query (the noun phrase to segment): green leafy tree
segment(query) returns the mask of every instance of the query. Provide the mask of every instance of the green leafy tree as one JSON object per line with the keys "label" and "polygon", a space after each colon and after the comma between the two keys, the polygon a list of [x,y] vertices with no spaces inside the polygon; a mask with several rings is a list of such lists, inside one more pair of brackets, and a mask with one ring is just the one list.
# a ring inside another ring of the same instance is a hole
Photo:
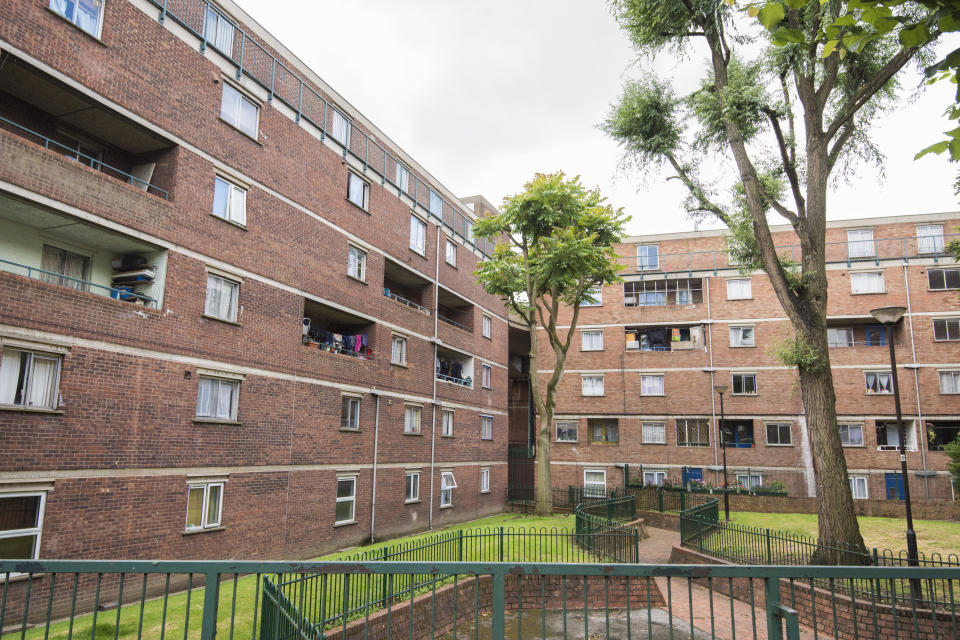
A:
{"label": "green leafy tree", "polygon": [[[763,269],[796,335],[777,350],[782,360],[797,369],[810,439],[818,498],[819,536],[863,549],[836,420],[836,406],[826,333],[827,286],[825,251],[828,184],[837,169],[855,161],[882,159],[867,135],[877,113],[897,106],[895,76],[937,38],[901,42],[898,34],[883,33],[846,48],[830,47],[829,27],[861,3],[832,0],[791,0],[739,6],[732,0],[611,0],[612,13],[644,60],[657,55],[704,58],[707,74],[700,87],[688,95],[680,95],[669,83],[648,73],[639,81],[629,82],[601,127],[623,146],[625,166],[653,170],[667,166],[688,191],[687,210],[692,216],[720,220],[731,229],[731,251],[745,270]],[[767,218],[773,213],[788,221],[798,237],[799,259],[790,261],[778,255]],[[703,177],[701,167],[708,161],[714,166],[729,166],[737,172],[727,199],[719,197],[715,186]],[[832,564],[844,560],[823,546],[812,561]]]}
{"label": "green leafy tree", "polygon": [[944,445],[944,450],[949,459],[948,466],[948,470],[952,477],[952,481],[956,489],[960,492],[960,434],[956,439],[948,444]]}
{"label": "green leafy tree", "polygon": [[[605,204],[598,190],[585,189],[578,178],[568,179],[562,173],[538,174],[526,184],[523,192],[505,199],[500,214],[478,220],[473,230],[476,237],[493,239],[498,242],[492,257],[479,263],[474,273],[486,291],[504,300],[510,310],[520,316],[530,331],[530,373],[531,394],[540,419],[537,441],[536,514],[547,515],[552,512],[550,453],[553,419],[557,390],[562,377],[566,355],[576,328],[581,303],[588,299],[591,288],[618,281],[620,267],[612,247],[624,237],[623,226],[629,218]],[[538,325],[554,354],[554,370],[544,386],[538,378]],[[565,308],[572,310],[565,335],[557,327]]]}

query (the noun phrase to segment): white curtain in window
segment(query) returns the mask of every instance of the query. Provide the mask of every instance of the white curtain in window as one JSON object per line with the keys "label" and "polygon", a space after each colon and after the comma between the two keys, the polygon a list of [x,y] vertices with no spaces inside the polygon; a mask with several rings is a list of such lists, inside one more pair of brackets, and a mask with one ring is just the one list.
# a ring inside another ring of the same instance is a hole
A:
{"label": "white curtain in window", "polygon": [[208,273],[205,313],[218,318],[235,321],[237,313],[237,302],[238,284]]}
{"label": "white curtain in window", "polygon": [[641,376],[641,395],[664,395],[664,380],[663,376]]}
{"label": "white curtain in window", "polygon": [[862,272],[858,273],[850,273],[852,293],[856,294],[863,293],[882,293],[884,290],[884,280],[882,272]]}
{"label": "white curtain in window", "polygon": [[409,193],[409,173],[408,169],[398,162],[396,165],[395,177],[395,181],[399,188],[405,193]]}
{"label": "white curtain in window", "polygon": [[29,373],[26,405],[36,407],[55,408],[55,394],[58,363],[58,359],[54,357],[44,356],[33,354],[31,361],[32,366]]}
{"label": "white curtain in window", "polygon": [[391,363],[403,364],[405,359],[405,339],[397,337],[394,337],[392,343]]}
{"label": "white curtain in window", "polygon": [[729,279],[727,282],[727,295],[728,299],[746,299],[752,297],[751,279]]}
{"label": "white curtain in window", "polygon": [[582,331],[582,350],[588,351],[597,350],[602,350],[603,346],[603,335],[602,331]]}
{"label": "white curtain in window", "polygon": [[364,192],[365,184],[360,178],[350,173],[348,183],[348,199],[355,204],[363,208],[366,208],[366,200]]}
{"label": "white curtain in window", "polygon": [[665,443],[665,423],[642,423],[642,443],[654,443],[661,444]]}
{"label": "white curtain in window", "polygon": [[411,216],[410,229],[410,247],[415,250],[421,253],[425,253],[426,239],[426,224],[416,216]]}
{"label": "white curtain in window", "polygon": [[849,257],[854,258],[871,257],[876,254],[872,229],[862,229],[858,230],[848,230],[848,253]]}
{"label": "white curtain in window", "polygon": [[891,375],[888,373],[871,373],[865,373],[866,389],[868,393],[887,393],[891,392]]}
{"label": "white curtain in window", "polygon": [[350,123],[344,115],[334,109],[331,109],[332,119],[332,124],[330,132],[331,137],[338,141],[342,146],[349,146],[350,127]]}
{"label": "white curtain in window", "polygon": [[0,360],[0,404],[11,404],[15,403],[18,380],[20,375],[21,363],[21,351],[10,349],[4,349],[2,353],[2,360]]}
{"label": "white curtain in window", "polygon": [[588,396],[589,395],[603,395],[604,391],[604,378],[601,376],[582,376],[582,395]]}
{"label": "white curtain in window", "polygon": [[242,225],[246,225],[246,211],[245,206],[246,194],[246,190],[232,185],[230,204],[230,219],[235,222]]}
{"label": "white curtain in window", "polygon": [[216,416],[222,418],[232,418],[233,413],[232,409],[233,403],[234,383],[223,381],[218,381]]}
{"label": "white curtain in window", "polygon": [[76,3],[72,0],[51,0],[50,5],[50,9],[71,21],[73,20],[73,9]]}
{"label": "white curtain in window", "polygon": [[77,9],[76,22],[77,26],[95,37],[99,37],[99,27],[100,15],[102,8],[102,0],[78,0],[77,5]]}
{"label": "white curtain in window", "polygon": [[918,253],[925,254],[942,253],[944,249],[943,225],[917,225],[917,231]]}
{"label": "white curtain in window", "polygon": [[441,196],[431,189],[429,197],[429,211],[434,215],[438,217],[442,216],[442,209],[443,205]]}
{"label": "white curtain in window", "polygon": [[225,18],[210,7],[208,7],[206,16],[205,37],[209,43],[229,57],[232,57],[233,49],[234,26]]}
{"label": "white curtain in window", "polygon": [[946,393],[953,394],[960,393],[960,372],[942,372],[940,375],[940,379],[941,393]]}

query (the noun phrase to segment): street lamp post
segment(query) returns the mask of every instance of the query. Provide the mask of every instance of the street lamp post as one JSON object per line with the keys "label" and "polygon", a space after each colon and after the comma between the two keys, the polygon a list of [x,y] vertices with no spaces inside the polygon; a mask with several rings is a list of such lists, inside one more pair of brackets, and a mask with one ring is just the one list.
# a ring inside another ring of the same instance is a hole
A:
{"label": "street lamp post", "polygon": [[[886,340],[889,347],[891,370],[891,376],[898,432],[901,471],[903,483],[907,528],[906,535],[908,562],[910,566],[918,566],[918,554],[916,536],[913,525],[911,499],[908,480],[905,441],[905,429],[902,416],[895,351],[893,341],[893,328],[901,319],[906,311],[905,307],[894,306],[875,309],[871,310],[871,315],[884,326]],[[910,585],[915,588],[913,580]]]}
{"label": "street lamp post", "polygon": [[726,450],[724,432],[725,431],[724,424],[724,412],[723,395],[728,389],[728,385],[716,385],[712,388],[719,394],[720,400],[720,422],[719,435],[722,452],[723,470],[723,491],[725,520],[730,521],[729,497],[728,490],[727,469]]}

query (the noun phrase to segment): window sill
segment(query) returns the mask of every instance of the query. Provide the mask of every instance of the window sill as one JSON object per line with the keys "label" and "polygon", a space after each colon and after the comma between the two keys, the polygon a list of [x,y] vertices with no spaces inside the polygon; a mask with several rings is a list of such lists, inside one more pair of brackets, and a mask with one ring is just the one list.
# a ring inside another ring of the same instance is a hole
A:
{"label": "window sill", "polygon": [[842,448],[863,449],[865,448],[865,444],[841,444]]}
{"label": "window sill", "polygon": [[410,368],[409,367],[406,363],[390,362],[391,366],[398,367],[406,369]]}
{"label": "window sill", "polygon": [[409,432],[405,431],[401,434],[404,436],[411,436],[422,437],[424,433],[420,432]]}
{"label": "window sill", "polygon": [[[12,573],[4,574],[5,580],[8,583],[23,581],[28,579],[33,580],[43,578],[49,575],[48,573],[10,572]],[[41,560],[25,560],[22,562],[41,562]]]}
{"label": "window sill", "polygon": [[419,251],[413,247],[409,247],[410,252],[424,259],[427,259],[426,253],[424,252]]}
{"label": "window sill", "polygon": [[480,493],[482,495],[488,495],[492,493],[491,490],[481,490]]}
{"label": "window sill", "polygon": [[582,394],[582,397],[589,398],[602,398],[606,396],[603,394]]}
{"label": "window sill", "polygon": [[453,439],[455,436],[451,434],[449,435],[445,434],[441,434],[441,438]]}
{"label": "window sill", "polygon": [[450,267],[454,269],[457,269],[457,265],[448,261],[445,260],[445,264]]}
{"label": "window sill", "polygon": [[[368,215],[370,215],[369,209],[357,204],[348,198],[344,200],[355,208],[360,210]],[[369,184],[368,187],[369,189]]]}
{"label": "window sill", "polygon": [[877,393],[865,392],[865,396],[870,397],[879,396],[884,397],[888,397],[893,396],[893,393],[891,392]]}
{"label": "window sill", "polygon": [[492,441],[493,439],[492,437],[486,438],[481,437],[481,441]]}
{"label": "window sill", "polygon": [[63,415],[65,410],[44,408],[36,408],[13,405],[0,405],[0,411],[14,412],[35,413],[40,414]]}
{"label": "window sill", "polygon": [[664,394],[645,394],[641,393],[640,396],[643,397],[666,397],[667,394],[663,393]]}
{"label": "window sill", "polygon": [[353,281],[364,285],[368,285],[368,283],[364,280],[348,273],[347,276],[350,280],[354,280]]}
{"label": "window sill", "polygon": [[577,444],[580,442],[577,440],[570,441],[568,440],[566,441],[556,440],[555,439],[554,443],[561,444]]}
{"label": "window sill", "polygon": [[784,444],[767,443],[766,446],[769,447],[791,447],[796,446],[792,443],[786,444]]}
{"label": "window sill", "polygon": [[[240,133],[245,137],[252,141],[256,144],[262,147],[263,145],[257,138],[244,131],[228,121],[221,117],[218,117],[219,120],[231,128]],[[258,134],[259,132],[259,112],[258,114],[258,124],[257,122]],[[258,111],[261,109],[258,107]]]}
{"label": "window sill", "polygon": [[214,320],[226,324],[239,327],[242,326],[239,322],[232,320],[221,318],[204,313],[200,316],[205,319]]}
{"label": "window sill", "polygon": [[182,535],[186,536],[211,532],[222,531],[226,529],[224,526],[220,525],[220,526],[201,528],[187,529],[182,532]]}
{"label": "window sill", "polygon": [[447,504],[449,505],[441,505],[438,507],[440,510],[449,509],[453,508],[453,505],[451,504]]}
{"label": "window sill", "polygon": [[355,520],[351,520],[349,521],[335,522],[333,526],[335,528],[347,526],[351,526],[359,523]]}
{"label": "window sill", "polygon": [[217,418],[195,417],[192,423],[199,424],[214,424],[236,426],[242,426],[242,421],[226,419]]}
{"label": "window sill", "polygon": [[751,297],[746,297],[744,298],[727,298],[727,301],[745,301],[753,300],[753,298]]}
{"label": "window sill", "polygon": [[357,433],[361,433],[361,429],[357,428],[350,428],[342,427],[338,430],[342,432]]}
{"label": "window sill", "polygon": [[874,295],[883,295],[887,293],[886,291],[881,291],[877,292],[851,292],[851,295],[855,296]]}
{"label": "window sill", "polygon": [[734,393],[730,395],[733,397],[756,397],[760,394],[756,393]]}
{"label": "window sill", "polygon": [[488,386],[482,386],[481,388],[485,390],[491,391],[492,389],[492,387]]}
{"label": "window sill", "polygon": [[228,224],[245,231],[249,231],[246,225],[236,222],[227,218],[222,217],[217,215],[213,213],[210,213],[210,216],[220,221]]}
{"label": "window sill", "polygon": [[755,345],[730,345],[730,348],[754,348],[757,346]]}
{"label": "window sill", "polygon": [[[102,46],[106,47],[109,46],[98,37],[84,30],[48,6],[46,8],[50,13],[71,26],[87,37],[93,40]],[[102,29],[102,22],[101,27]]]}
{"label": "window sill", "polygon": [[602,352],[605,350],[603,349],[582,349],[579,351],[584,352]]}
{"label": "window sill", "polygon": [[618,446],[620,442],[604,442],[590,441],[589,445],[596,446]]}
{"label": "window sill", "polygon": [[420,498],[413,500],[405,500],[404,504],[407,505],[418,504],[422,503],[421,502]]}

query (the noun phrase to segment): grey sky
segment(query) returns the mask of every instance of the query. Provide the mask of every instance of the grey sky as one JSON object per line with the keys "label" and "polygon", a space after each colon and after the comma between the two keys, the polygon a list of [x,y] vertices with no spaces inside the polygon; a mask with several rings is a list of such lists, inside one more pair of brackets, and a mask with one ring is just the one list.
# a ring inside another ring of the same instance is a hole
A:
{"label": "grey sky", "polygon": [[[647,178],[618,172],[619,148],[596,128],[616,98],[624,79],[636,75],[635,55],[613,21],[603,0],[324,0],[317,2],[286,0],[237,0],[243,8],[457,195],[482,194],[497,205],[504,196],[518,192],[534,172],[559,170],[581,175],[586,186],[599,186],[613,206],[622,206],[632,217],[630,233],[653,233],[693,229],[682,210],[683,188],[664,174]],[[956,169],[937,156],[913,161],[914,152],[937,139],[949,124],[941,115],[955,87],[942,82],[877,125],[873,137],[887,158],[885,182],[873,166],[859,165],[850,185],[839,184],[830,195],[830,218],[843,218],[959,210],[952,186]],[[656,67],[690,88],[703,72],[698,62],[658,60]],[[904,82],[911,86],[919,82],[916,74]]]}

